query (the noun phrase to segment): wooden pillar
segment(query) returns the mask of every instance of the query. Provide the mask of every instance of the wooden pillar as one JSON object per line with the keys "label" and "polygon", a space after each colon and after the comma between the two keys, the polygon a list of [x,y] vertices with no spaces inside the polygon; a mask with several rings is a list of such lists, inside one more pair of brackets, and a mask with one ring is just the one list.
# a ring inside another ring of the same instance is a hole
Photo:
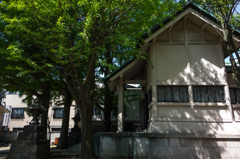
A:
{"label": "wooden pillar", "polygon": [[124,98],[123,91],[124,93],[123,88],[123,79],[121,75],[120,77],[117,88],[118,90],[118,132],[123,132],[124,128],[124,106],[123,102]]}

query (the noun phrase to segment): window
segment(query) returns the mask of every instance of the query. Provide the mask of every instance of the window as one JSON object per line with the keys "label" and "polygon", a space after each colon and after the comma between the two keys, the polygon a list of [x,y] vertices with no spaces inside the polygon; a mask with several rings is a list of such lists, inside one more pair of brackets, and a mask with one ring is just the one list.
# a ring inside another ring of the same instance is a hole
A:
{"label": "window", "polygon": [[11,118],[24,118],[24,108],[12,108]]}
{"label": "window", "polygon": [[224,94],[223,87],[221,86],[193,86],[193,90],[194,102],[224,102]]}
{"label": "window", "polygon": [[63,118],[63,114],[64,108],[54,108],[54,113],[53,118]]}
{"label": "window", "polygon": [[158,86],[158,102],[187,102],[189,101],[188,88],[187,86]]}
{"label": "window", "polygon": [[240,89],[238,88],[230,88],[230,93],[231,103],[234,104],[240,104]]}

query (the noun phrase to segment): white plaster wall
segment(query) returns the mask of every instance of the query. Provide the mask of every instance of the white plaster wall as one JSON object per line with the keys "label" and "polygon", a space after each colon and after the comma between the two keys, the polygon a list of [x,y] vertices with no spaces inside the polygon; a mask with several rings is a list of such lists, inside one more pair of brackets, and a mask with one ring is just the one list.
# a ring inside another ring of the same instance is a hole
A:
{"label": "white plaster wall", "polygon": [[155,61],[155,71],[154,69],[156,76],[156,82],[159,82],[163,84],[181,84],[185,83],[185,84],[189,83],[189,72],[188,61],[186,53],[185,45],[160,45],[157,44],[154,46],[155,50],[155,54],[156,58],[154,59]]}
{"label": "white plaster wall", "polygon": [[27,96],[23,96],[23,98],[21,98],[17,95],[19,94],[10,94],[6,95],[6,96],[4,100],[4,101],[8,107],[9,105],[17,108],[17,107],[21,108],[22,107],[26,107],[26,104],[22,102],[22,99],[26,97]]}
{"label": "white plaster wall", "polygon": [[212,45],[204,44],[206,45],[189,45],[189,49],[191,68],[191,81],[193,84],[197,84],[220,85],[226,85],[227,82],[225,76],[225,65],[224,65],[222,52],[223,51],[219,50],[218,44]]}
{"label": "white plaster wall", "polygon": [[[61,127],[62,123],[62,119],[60,118],[61,119],[57,118],[53,118],[54,111],[52,106],[49,110],[48,114],[50,122],[50,127],[54,127],[56,128]],[[73,128],[74,126],[74,121],[70,118],[73,118],[75,115],[75,111],[74,107],[71,107],[70,110],[69,125],[69,129]]]}
{"label": "white plaster wall", "polygon": [[219,49],[219,44],[209,45],[205,44],[205,45],[188,45],[188,52],[185,45],[165,45],[157,44],[154,46],[155,50],[156,57],[157,58],[153,59],[155,64],[154,67],[154,72],[157,78],[155,82],[168,85],[175,84],[197,84],[199,85],[204,84],[217,85],[215,84],[222,85],[226,85],[227,82],[225,76],[225,69],[222,52]]}
{"label": "white plaster wall", "polygon": [[[189,97],[189,102],[184,103],[170,102],[158,102],[157,100],[153,100],[153,104],[149,106],[150,118],[149,123],[148,132],[189,132],[222,133],[239,133],[239,129],[233,123],[232,109],[230,103],[226,71],[225,70],[223,50],[218,33],[210,27],[196,19],[190,19],[184,18],[157,36],[155,43],[152,46],[151,54],[154,66],[152,73],[152,85],[156,87],[159,85],[183,85],[188,87]],[[223,86],[225,95],[226,102],[210,103],[194,103],[192,93],[192,85],[214,85]],[[236,116],[240,116],[240,111],[234,111]],[[157,95],[153,94],[153,98],[157,99]],[[195,22],[201,24],[199,25],[193,24]],[[235,130],[230,131],[230,127]],[[156,91],[152,93],[157,93]]]}
{"label": "white plaster wall", "polygon": [[224,107],[217,107],[212,106],[206,107],[194,107],[194,109],[191,108],[191,107],[175,105],[176,106],[158,106],[157,113],[157,120],[162,121],[181,121],[185,122],[194,121],[198,121],[221,122],[231,122],[232,120],[232,116],[231,112],[228,108]]}
{"label": "white plaster wall", "polygon": [[233,107],[234,117],[235,121],[240,122],[240,106],[238,103],[237,107],[236,105],[234,109]]}
{"label": "white plaster wall", "polygon": [[158,107],[157,112],[158,110],[157,115],[160,120],[162,119],[165,120],[172,120],[172,118],[182,118],[189,119],[194,116],[194,115],[191,110],[190,108],[183,107],[179,106],[175,105],[177,106],[168,106]]}
{"label": "white plaster wall", "polygon": [[207,121],[193,121],[189,120],[188,122],[186,121],[166,121],[150,122],[149,128],[150,126],[151,130],[150,128],[148,132],[151,133],[190,133],[209,134],[221,134],[230,135],[228,134],[234,135],[238,135],[240,132],[240,123],[224,122],[210,122],[206,120]]}
{"label": "white plaster wall", "polygon": [[[24,95],[23,98],[20,98],[18,94],[9,94],[5,97],[4,101],[6,104],[6,106],[12,106],[12,108],[26,108],[27,106],[26,104],[22,102],[22,99],[26,97]],[[31,120],[31,119],[27,114],[25,110],[24,113],[24,118],[13,118],[9,117],[11,118],[9,121],[9,130],[12,131],[13,131],[13,128],[22,128],[26,125],[28,125]]]}

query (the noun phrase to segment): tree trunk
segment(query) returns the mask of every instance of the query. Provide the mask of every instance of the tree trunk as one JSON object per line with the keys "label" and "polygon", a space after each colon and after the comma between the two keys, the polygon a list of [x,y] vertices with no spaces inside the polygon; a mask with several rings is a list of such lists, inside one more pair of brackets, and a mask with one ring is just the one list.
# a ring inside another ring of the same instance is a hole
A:
{"label": "tree trunk", "polygon": [[[113,101],[113,96],[110,92],[106,90],[105,92],[104,105],[104,128],[105,132],[111,132],[111,114],[113,107],[112,105]],[[105,55],[106,60],[107,58],[107,63],[112,65],[113,57],[112,59],[111,52],[109,51],[107,51]],[[110,70],[108,66],[106,66],[104,72],[105,77],[109,74]]]}
{"label": "tree trunk", "polygon": [[45,83],[43,86],[43,91],[41,96],[41,100],[43,108],[44,108],[43,112],[41,116],[41,126],[43,126],[43,129],[44,133],[48,134],[47,133],[47,129],[48,113],[50,101],[50,87],[49,83]]}
{"label": "tree trunk", "polygon": [[64,149],[68,148],[68,133],[69,123],[70,109],[72,102],[72,98],[71,94],[68,89],[65,90],[64,101],[64,108],[62,124],[61,132],[59,142],[57,146],[58,149]]}
{"label": "tree trunk", "polygon": [[106,91],[105,93],[104,108],[104,128],[105,132],[111,132],[111,120],[112,104],[113,98],[112,94],[109,93],[111,92]]}
{"label": "tree trunk", "polygon": [[[82,142],[82,157],[85,159],[95,159],[94,145],[93,138],[93,132],[92,121],[93,111],[92,106],[84,105],[84,110],[81,110],[82,124],[81,130]],[[84,111],[85,110],[87,111]]]}
{"label": "tree trunk", "polygon": [[44,109],[42,114],[41,117],[41,125],[43,128],[44,133],[47,134],[47,128],[48,114],[48,109]]}
{"label": "tree trunk", "polygon": [[88,65],[87,70],[88,68],[88,73],[87,73],[85,81],[82,83],[84,83],[81,92],[79,92],[81,95],[82,107],[81,105],[82,129],[82,146],[82,158],[87,159],[94,159],[96,158],[95,155],[93,137],[93,127],[92,122],[93,110],[95,103],[94,95],[95,81],[95,76],[96,54],[91,54],[89,57]]}

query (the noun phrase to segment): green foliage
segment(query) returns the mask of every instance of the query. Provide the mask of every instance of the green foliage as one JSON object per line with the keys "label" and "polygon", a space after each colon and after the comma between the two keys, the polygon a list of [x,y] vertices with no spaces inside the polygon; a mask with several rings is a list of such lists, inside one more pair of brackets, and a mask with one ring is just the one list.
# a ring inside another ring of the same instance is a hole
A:
{"label": "green foliage", "polygon": [[[86,65],[86,61],[89,60],[90,54],[97,53],[98,57],[100,60],[103,52],[110,51],[105,47],[111,43],[111,49],[115,47],[120,47],[129,48],[127,53],[132,56],[134,56],[140,52],[136,50],[137,44],[136,42],[140,39],[142,35],[148,33],[151,27],[159,22],[168,15],[170,8],[174,8],[169,1],[165,2],[156,0],[150,1],[131,0],[127,1],[123,0],[101,1],[97,0],[89,1],[78,1],[74,0],[70,3],[67,1],[47,0],[45,1],[39,0],[31,1],[20,0],[16,1],[2,1],[1,8],[7,8],[7,11],[1,13],[1,17],[7,24],[5,28],[5,33],[18,35],[24,39],[29,37],[47,51],[47,55],[60,64],[74,63],[79,67],[80,67],[79,63]],[[14,58],[20,58],[22,50],[20,42],[9,45],[9,51]],[[53,66],[49,64],[38,65],[29,59],[21,59],[27,61],[29,65],[30,65],[38,70],[45,69]],[[103,65],[109,65],[102,60],[97,61]],[[124,58],[124,53],[120,55]],[[41,68],[36,68],[41,66]]]}

